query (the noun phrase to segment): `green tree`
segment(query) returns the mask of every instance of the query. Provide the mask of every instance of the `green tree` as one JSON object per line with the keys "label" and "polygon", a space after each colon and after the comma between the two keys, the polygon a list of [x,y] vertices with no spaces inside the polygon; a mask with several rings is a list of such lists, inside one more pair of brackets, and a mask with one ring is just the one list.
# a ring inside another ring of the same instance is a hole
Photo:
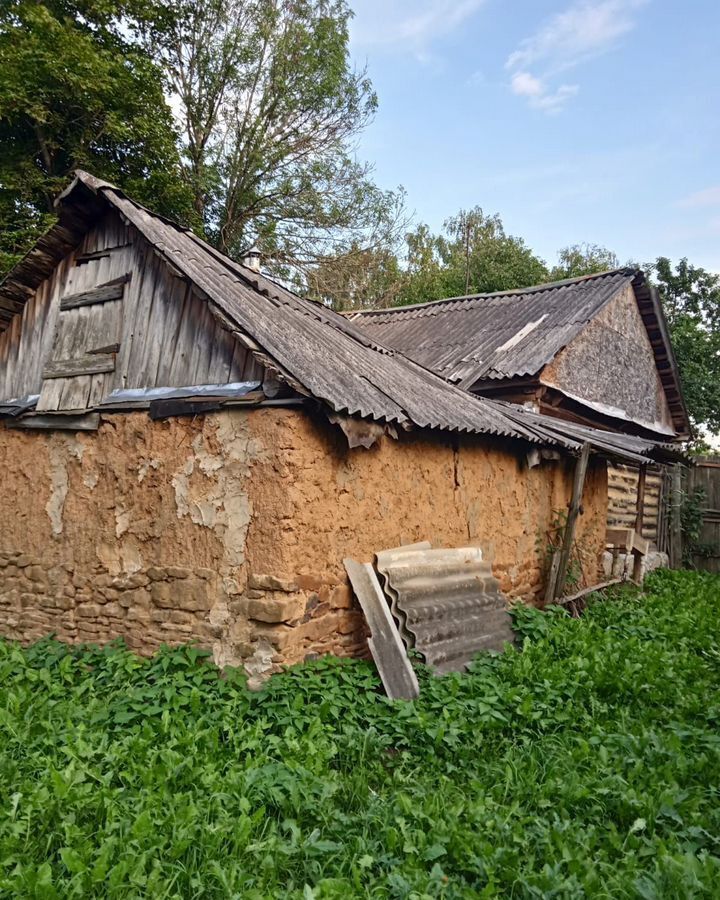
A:
{"label": "green tree", "polygon": [[618,258],[614,252],[595,244],[585,243],[572,245],[561,249],[558,253],[558,263],[550,272],[550,279],[554,281],[594,274],[619,268],[620,264]]}
{"label": "green tree", "polygon": [[390,248],[367,248],[355,245],[342,254],[321,261],[309,271],[307,288],[309,296],[339,311],[355,309],[380,308],[395,305],[401,287],[403,276],[397,256]]}
{"label": "green tree", "polygon": [[720,432],[720,276],[693,265],[684,257],[674,268],[668,257],[660,257],[647,268],[648,275],[657,286],[668,323],[672,342],[677,360],[689,415],[696,426],[704,426],[714,433]]}
{"label": "green tree", "polygon": [[486,215],[479,206],[467,211],[462,210],[444,223],[444,232],[435,236],[422,224],[407,236],[407,268],[405,281],[401,289],[399,298],[401,303],[414,303],[471,293],[482,293],[508,290],[537,284],[547,280],[548,272],[544,262],[533,254],[522,239],[507,234],[498,215]]}
{"label": "green tree", "polygon": [[160,212],[186,219],[190,217],[189,195],[179,176],[179,158],[171,112],[163,94],[161,75],[149,56],[127,38],[128,23],[143,11],[138,0],[109,4],[99,0],[6,0],[0,13],[0,268],[8,268],[52,220],[52,202],[74,168],[82,167],[111,180]]}
{"label": "green tree", "polygon": [[195,210],[211,239],[223,251],[236,256],[251,243],[258,243],[274,271],[306,286],[320,263],[327,272],[331,259],[336,275],[345,260],[352,271],[359,253],[391,246],[403,219],[399,194],[379,190],[372,181],[370,167],[354,159],[354,140],[374,114],[378,101],[365,71],[352,71],[348,51],[348,24],[352,12],[342,0],[199,0],[177,4],[178,16],[156,16],[142,31],[147,48],[162,68],[182,122],[185,177],[192,190]]}

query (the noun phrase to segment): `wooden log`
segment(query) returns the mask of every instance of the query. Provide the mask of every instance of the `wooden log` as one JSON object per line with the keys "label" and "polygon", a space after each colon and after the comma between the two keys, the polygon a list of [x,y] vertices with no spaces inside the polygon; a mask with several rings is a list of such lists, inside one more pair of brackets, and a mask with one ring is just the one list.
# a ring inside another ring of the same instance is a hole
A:
{"label": "wooden log", "polygon": [[129,273],[114,280],[98,286],[90,290],[62,297],[60,303],[60,310],[65,311],[115,300],[122,299],[125,285],[130,279]]}
{"label": "wooden log", "polygon": [[372,566],[347,558],[343,562],[352,586],[365,615],[371,634],[368,644],[387,694],[392,699],[416,699],[419,695],[419,684],[387,602]]}
{"label": "wooden log", "polygon": [[53,360],[47,363],[43,371],[43,379],[50,379],[67,378],[82,375],[89,375],[115,371],[115,356],[111,354],[103,354],[97,353],[71,359]]}
{"label": "wooden log", "polygon": [[575,534],[575,528],[580,509],[585,479],[589,461],[591,447],[589,443],[585,443],[576,464],[570,504],[566,524],[564,531],[554,595],[555,598],[561,597],[563,593]]}

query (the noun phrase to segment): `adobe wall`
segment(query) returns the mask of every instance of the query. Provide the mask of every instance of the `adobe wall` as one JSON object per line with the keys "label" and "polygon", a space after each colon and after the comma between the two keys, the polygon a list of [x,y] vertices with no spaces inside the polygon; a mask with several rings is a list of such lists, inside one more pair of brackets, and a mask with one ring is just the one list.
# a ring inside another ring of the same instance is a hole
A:
{"label": "adobe wall", "polygon": [[[299,410],[275,409],[226,411],[196,418],[152,422],[144,412],[104,417],[98,433],[29,432],[0,427],[0,461],[4,483],[0,523],[0,633],[28,642],[54,631],[62,640],[102,642],[121,636],[137,652],[150,653],[161,644],[193,640],[212,648],[217,664],[243,664],[254,679],[317,652],[352,656],[366,652],[364,621],[351,596],[342,565],[344,556],[370,561],[375,550],[424,539],[438,546],[481,545],[508,597],[533,601],[542,589],[541,548],[554,509],[567,507],[573,463],[556,460],[528,470],[519,445],[482,438],[403,435],[399,442],[385,437],[372,449],[348,449],[338,429]],[[578,535],[590,584],[595,577],[604,546],[607,488],[605,465],[590,467]]]}

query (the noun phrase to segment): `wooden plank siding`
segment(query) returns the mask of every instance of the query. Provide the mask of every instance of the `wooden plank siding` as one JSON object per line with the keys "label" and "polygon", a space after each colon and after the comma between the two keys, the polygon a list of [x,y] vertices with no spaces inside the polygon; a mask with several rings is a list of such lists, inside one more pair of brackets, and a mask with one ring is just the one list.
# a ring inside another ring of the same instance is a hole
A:
{"label": "wooden plank siding", "polygon": [[687,491],[691,493],[698,488],[703,488],[704,495],[702,524],[699,541],[706,546],[707,555],[695,555],[692,560],[696,568],[716,574],[720,574],[720,457],[701,457],[696,460],[696,465],[689,469],[687,475]]}
{"label": "wooden plank siding", "polygon": [[171,271],[147,242],[113,210],[87,234],[75,252],[66,257],[42,284],[0,338],[0,401],[40,393],[37,411],[76,411],[94,407],[114,389],[188,386],[263,379],[262,368],[234,336],[222,327],[205,301],[197,297],[186,280]]}

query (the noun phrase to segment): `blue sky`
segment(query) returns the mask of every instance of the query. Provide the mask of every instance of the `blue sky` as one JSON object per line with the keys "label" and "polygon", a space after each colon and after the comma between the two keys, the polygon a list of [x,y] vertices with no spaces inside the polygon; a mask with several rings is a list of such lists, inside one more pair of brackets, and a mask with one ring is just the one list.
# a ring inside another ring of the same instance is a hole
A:
{"label": "blue sky", "polygon": [[538,254],[553,264],[558,249],[574,242],[595,242],[611,248],[623,260],[649,261],[659,255],[688,259],[720,273],[720,3],[707,0],[582,0],[578,2],[539,0],[350,0],[356,14],[351,29],[351,49],[356,65],[367,65],[381,104],[376,119],[360,139],[359,155],[375,164],[376,179],[382,187],[404,186],[417,219],[439,229],[444,219],[461,209],[480,204],[487,213],[499,212],[509,232],[523,237]]}

